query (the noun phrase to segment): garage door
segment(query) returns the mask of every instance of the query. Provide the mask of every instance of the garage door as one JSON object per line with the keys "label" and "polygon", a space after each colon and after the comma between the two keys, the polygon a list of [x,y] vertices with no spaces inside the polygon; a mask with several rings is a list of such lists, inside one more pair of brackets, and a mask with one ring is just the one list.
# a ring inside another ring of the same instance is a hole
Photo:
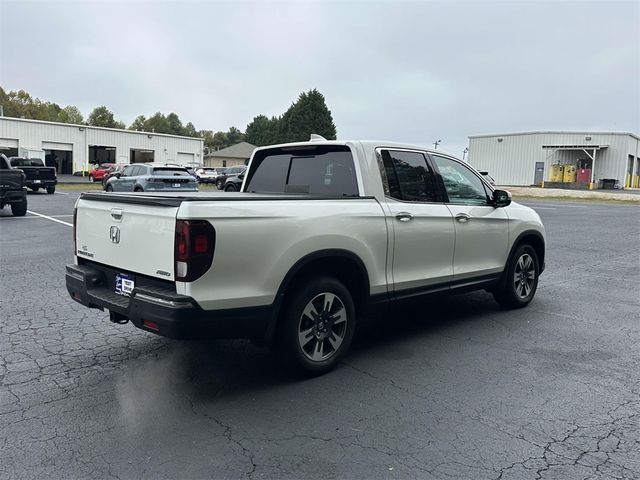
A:
{"label": "garage door", "polygon": [[56,142],[49,142],[43,141],[42,144],[42,149],[45,150],[69,151],[73,151],[73,144],[64,143]]}
{"label": "garage door", "polygon": [[184,153],[178,152],[177,155],[177,163],[181,165],[193,165],[194,163],[194,154],[192,153]]}
{"label": "garage door", "polygon": [[14,139],[0,138],[0,148],[9,149],[17,149],[18,147],[18,140]]}

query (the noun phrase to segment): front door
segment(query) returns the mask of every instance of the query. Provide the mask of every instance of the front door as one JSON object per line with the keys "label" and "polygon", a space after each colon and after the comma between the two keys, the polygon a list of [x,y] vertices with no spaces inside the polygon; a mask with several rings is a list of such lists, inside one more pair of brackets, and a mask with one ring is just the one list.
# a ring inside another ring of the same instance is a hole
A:
{"label": "front door", "polygon": [[431,155],[440,175],[448,198],[447,205],[454,219],[455,231],[455,248],[453,266],[453,284],[462,284],[471,281],[487,279],[500,274],[505,267],[507,258],[509,237],[508,228],[508,217],[505,209],[492,207],[489,196],[490,190],[476,173],[461,162],[450,158],[437,155]]}
{"label": "front door", "polygon": [[419,151],[394,149],[378,149],[378,154],[385,191],[386,201],[384,205],[390,231],[391,256],[390,260],[393,288],[396,298],[406,298],[442,289],[448,289],[453,275],[454,228],[452,215],[440,197],[435,187],[435,175],[428,163],[425,154]]}
{"label": "front door", "polygon": [[544,162],[536,162],[535,168],[534,183],[535,185],[539,185],[543,183],[544,177]]}

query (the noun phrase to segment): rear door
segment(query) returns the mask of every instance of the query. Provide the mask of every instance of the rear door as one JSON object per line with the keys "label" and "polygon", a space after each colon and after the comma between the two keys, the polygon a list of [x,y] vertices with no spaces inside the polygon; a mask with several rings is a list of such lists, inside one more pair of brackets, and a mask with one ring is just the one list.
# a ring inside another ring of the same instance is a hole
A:
{"label": "rear door", "polygon": [[121,269],[125,272],[132,272],[169,280],[174,280],[174,256],[175,222],[178,207],[144,205],[118,202],[117,195],[108,195],[109,201],[100,201],[79,199],[77,211],[77,257],[101,263]]}
{"label": "rear door", "polygon": [[447,205],[455,221],[455,251],[453,265],[454,283],[464,283],[470,279],[479,280],[500,274],[505,266],[508,249],[509,230],[508,219],[505,209],[492,206],[489,195],[490,190],[476,173],[463,163],[453,158],[432,154],[431,156],[447,195]]}
{"label": "rear door", "polygon": [[435,175],[423,152],[403,149],[379,148],[377,152],[378,160],[383,179],[386,200],[385,207],[388,223],[392,228],[393,242],[391,268],[392,268],[393,288],[397,297],[404,298],[449,288],[453,273],[453,262],[455,234],[452,216],[436,187]]}

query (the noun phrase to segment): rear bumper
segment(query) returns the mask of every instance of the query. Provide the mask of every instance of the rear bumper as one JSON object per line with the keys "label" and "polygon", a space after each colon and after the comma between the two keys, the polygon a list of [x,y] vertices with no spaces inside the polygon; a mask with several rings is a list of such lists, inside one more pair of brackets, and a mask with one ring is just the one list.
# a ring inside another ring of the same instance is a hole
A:
{"label": "rear bumper", "polygon": [[105,277],[110,274],[105,270],[84,265],[66,265],[66,283],[67,289],[73,300],[89,308],[106,309],[118,315],[122,319],[129,319],[136,327],[165,337],[181,339],[226,338],[256,338],[265,336],[271,319],[273,310],[271,306],[218,310],[203,310],[192,297],[178,294],[168,289],[155,287],[136,287],[130,297],[116,294],[109,286],[111,282]]}
{"label": "rear bumper", "polygon": [[0,202],[2,205],[19,202],[22,202],[25,198],[27,194],[25,188],[20,190],[4,190],[0,191]]}
{"label": "rear bumper", "polygon": [[27,179],[25,182],[25,185],[30,188],[35,187],[48,187],[55,186],[57,183],[57,179],[42,179],[37,182],[36,181],[31,179]]}

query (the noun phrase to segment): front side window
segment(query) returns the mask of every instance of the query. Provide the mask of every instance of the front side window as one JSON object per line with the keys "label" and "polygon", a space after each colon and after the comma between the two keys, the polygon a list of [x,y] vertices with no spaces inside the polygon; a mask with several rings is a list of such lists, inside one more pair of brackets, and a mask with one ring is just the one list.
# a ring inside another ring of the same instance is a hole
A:
{"label": "front side window", "polygon": [[436,155],[431,155],[440,173],[449,199],[449,203],[453,204],[474,205],[488,205],[488,200],[484,185],[481,179],[467,167],[456,161]]}
{"label": "front side window", "polygon": [[424,202],[436,202],[436,194],[432,172],[423,153],[418,152],[387,150],[383,150],[381,155],[387,182],[387,189],[386,194],[390,197],[405,201]]}
{"label": "front side window", "polygon": [[256,152],[245,188],[246,192],[281,193],[323,195],[332,196],[358,196],[358,191],[355,168],[351,152],[348,147],[337,145],[286,147],[264,150]]}
{"label": "front side window", "polygon": [[132,174],[134,170],[135,168],[136,170],[136,166],[129,166],[125,167],[122,173],[123,178],[124,177],[128,177],[133,176]]}

